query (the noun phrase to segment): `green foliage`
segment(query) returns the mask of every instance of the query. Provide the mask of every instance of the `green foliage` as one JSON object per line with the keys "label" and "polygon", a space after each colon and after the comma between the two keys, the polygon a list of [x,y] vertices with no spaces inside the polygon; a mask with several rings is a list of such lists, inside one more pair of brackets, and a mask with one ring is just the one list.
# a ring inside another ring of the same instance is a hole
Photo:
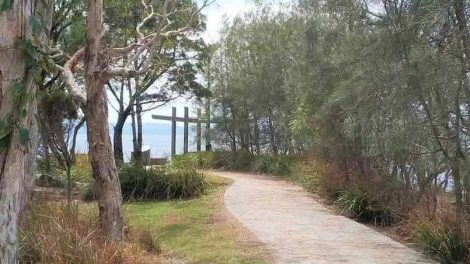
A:
{"label": "green foliage", "polygon": [[89,202],[94,201],[98,198],[97,196],[96,185],[95,187],[93,183],[90,183],[84,190],[81,195],[81,199],[86,202]]}
{"label": "green foliage", "polygon": [[340,174],[328,163],[322,160],[311,157],[305,157],[307,158],[299,159],[294,165],[291,174],[292,179],[309,192],[320,195],[328,199],[335,200],[339,191],[345,188],[344,182]]}
{"label": "green foliage", "polygon": [[206,187],[206,183],[204,175],[194,170],[182,169],[175,169],[171,168],[165,173],[160,181],[161,186],[161,190],[163,190],[163,199],[184,199],[196,197],[202,195],[205,191]]}
{"label": "green foliage", "polygon": [[437,256],[442,264],[467,263],[470,259],[470,241],[465,239],[461,232],[451,229],[451,226],[445,226],[441,227],[427,223],[422,223],[415,228],[414,236],[418,242],[424,247],[426,251]]}
{"label": "green foliage", "polygon": [[8,88],[8,92],[9,92],[15,97],[20,95],[25,92],[25,88],[23,84],[18,82],[13,82]]}
{"label": "green foliage", "polygon": [[6,122],[4,120],[0,120],[0,151],[1,151],[8,147],[10,138],[10,135],[12,131],[12,127]]}
{"label": "green foliage", "polygon": [[254,159],[255,159],[252,165],[252,169],[259,172],[272,175],[279,176],[286,176],[291,172],[291,168],[293,164],[293,158],[288,156],[281,155],[275,156],[263,156],[255,156]]}
{"label": "green foliage", "polygon": [[[121,186],[122,194],[124,200],[159,200],[186,199],[196,197],[204,194],[207,186],[204,175],[192,169],[186,168],[157,167],[147,168],[134,164],[128,164],[122,166],[119,170],[119,177]],[[83,200],[92,200],[95,196],[92,185],[84,192]]]}
{"label": "green foliage", "polygon": [[53,175],[42,174],[35,182],[35,185],[41,187],[47,187],[62,188],[66,186],[67,186],[66,180],[62,177],[60,177]]}
{"label": "green foliage", "polygon": [[368,210],[369,206],[369,198],[366,192],[358,188],[352,188],[344,191],[340,191],[335,203],[340,208],[345,212],[351,213],[354,216],[359,218]]}
{"label": "green foliage", "polygon": [[366,222],[371,222],[377,225],[387,226],[395,223],[399,219],[391,210],[391,209],[384,206],[376,199],[371,196],[365,189],[356,186],[340,191],[335,201],[335,205],[339,207],[343,212],[361,221]]}
{"label": "green foliage", "polygon": [[2,2],[0,4],[0,12],[6,11],[11,9],[13,5],[14,1],[15,0],[2,0]]}
{"label": "green foliage", "polygon": [[245,151],[232,152],[218,151],[213,152],[207,152],[191,153],[174,157],[172,160],[172,166],[180,168],[214,169],[221,169],[239,171],[252,171],[279,176],[284,176],[288,175],[294,163],[294,158],[282,155],[275,156],[255,155]]}
{"label": "green foliage", "polygon": [[30,17],[29,21],[32,29],[33,34],[39,33],[44,27],[43,23],[41,19],[35,16],[30,16]]}
{"label": "green foliage", "polygon": [[[23,82],[13,82],[8,86],[7,91],[11,97],[9,99],[12,103],[13,107],[11,112],[0,122],[0,151],[8,147],[10,143],[11,134],[17,129],[19,136],[20,144],[26,146],[29,141],[29,130],[21,125],[27,113],[26,108],[29,102],[34,99],[35,95],[32,91],[29,91]],[[38,78],[41,68],[37,63],[37,47],[34,45],[32,40],[24,40],[20,39],[17,44],[18,48],[22,50],[25,56],[25,60],[26,66],[34,80]],[[0,12],[10,8],[13,3],[13,1],[6,0],[1,3],[0,8]]]}
{"label": "green foliage", "polygon": [[27,128],[21,127],[19,131],[20,140],[20,144],[23,144],[21,145],[26,146],[29,140],[29,130]]}
{"label": "green foliage", "polygon": [[92,169],[87,154],[76,154],[75,161],[75,165],[73,166],[71,171],[72,179],[75,182],[89,183],[92,182],[93,178]]}
{"label": "green foliage", "polygon": [[254,160],[254,158],[252,154],[248,152],[244,151],[239,151],[234,153],[228,152],[222,152],[219,154],[223,157],[224,163],[223,168],[227,170],[244,171],[249,171],[252,167],[252,163]]}
{"label": "green foliage", "polygon": [[186,168],[209,169],[217,169],[223,167],[224,162],[219,156],[217,152],[200,152],[198,153],[190,153],[182,155],[178,155],[172,158],[171,163],[172,167],[179,168]]}
{"label": "green foliage", "polygon": [[[43,180],[46,181],[50,178],[53,181],[57,181],[61,182],[61,185],[56,187],[62,187],[66,185],[67,179],[67,174],[65,170],[61,166],[57,164],[57,160],[52,157],[49,161],[51,163],[47,164],[46,157],[40,156],[37,160],[38,173],[43,174],[51,174],[46,176]],[[71,169],[71,182],[76,183],[80,183],[87,184],[92,182],[93,178],[91,165],[88,159],[88,154],[76,154],[76,160],[74,164]]]}

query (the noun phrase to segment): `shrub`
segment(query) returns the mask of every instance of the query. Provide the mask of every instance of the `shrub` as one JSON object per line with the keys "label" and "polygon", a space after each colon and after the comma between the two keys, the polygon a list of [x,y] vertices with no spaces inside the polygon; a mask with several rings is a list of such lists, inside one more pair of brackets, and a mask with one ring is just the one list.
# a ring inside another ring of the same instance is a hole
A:
{"label": "shrub", "polygon": [[340,172],[327,162],[310,157],[306,157],[306,158],[298,160],[293,167],[291,174],[292,178],[308,191],[308,192],[318,194],[331,200],[335,200],[337,197],[340,191],[346,189],[346,183]]}
{"label": "shrub", "polygon": [[269,174],[277,176],[287,176],[291,171],[291,167],[293,163],[293,158],[284,155],[274,156],[267,156],[261,155],[254,157],[254,161],[252,167],[253,170],[262,173]]}
{"label": "shrub", "polygon": [[[67,174],[65,170],[58,165],[55,159],[51,158],[50,163],[51,161],[49,172],[46,168],[46,162],[44,158],[40,158],[38,161],[38,171],[41,175],[39,179],[36,181],[36,185],[42,187],[50,187],[61,188],[67,186]],[[88,154],[76,154],[76,161],[75,165],[71,169],[71,181],[74,183],[87,183],[91,182],[93,178],[92,173],[91,165],[88,159]]]}
{"label": "shrub", "polygon": [[136,233],[138,233],[138,238],[137,240],[141,248],[145,250],[150,253],[155,253],[159,254],[163,252],[160,245],[156,239],[155,235],[151,232],[148,230],[140,230]]}
{"label": "shrub", "polygon": [[[236,152],[224,152],[218,153],[222,155],[224,161],[223,168],[228,170],[241,171],[250,171],[250,170],[252,166],[252,162],[254,161],[254,157],[251,153],[244,151],[240,151]],[[219,161],[220,163],[221,159],[219,156]]]}
{"label": "shrub", "polygon": [[466,240],[462,232],[451,229],[449,226],[441,226],[430,223],[421,223],[416,227],[414,236],[418,243],[424,247],[426,251],[437,256],[441,263],[447,264],[464,263],[470,263],[470,254],[469,252],[470,244],[468,240]]}
{"label": "shrub", "polygon": [[132,164],[130,165],[125,165],[120,169],[119,174],[123,198],[125,200],[140,199],[149,200],[174,199],[185,199],[198,196],[204,193],[206,185],[204,176],[193,169],[181,168],[156,167],[148,169],[137,165]]}
{"label": "shrub", "polygon": [[356,186],[345,190],[344,191],[340,191],[335,203],[342,211],[342,212],[361,221],[366,222],[372,222],[376,225],[388,226],[394,223],[399,219],[398,215],[394,214],[391,209],[387,207],[382,205],[378,200],[371,197],[368,192],[364,189]]}
{"label": "shrub", "polygon": [[232,152],[226,151],[217,151],[213,152],[207,152],[191,153],[174,157],[172,161],[172,166],[178,168],[218,169],[222,169],[238,171],[252,171],[279,176],[283,176],[288,175],[293,164],[293,158],[283,155],[276,156],[258,155],[254,155],[249,152],[245,151]]}
{"label": "shrub", "polygon": [[71,172],[72,176],[72,180],[76,182],[81,182],[88,183],[92,182],[93,178],[92,170],[90,160],[89,162],[88,155],[86,154],[76,154],[76,162],[74,167],[73,167]]}
{"label": "shrub", "polygon": [[41,187],[48,187],[61,188],[66,186],[67,185],[64,179],[53,175],[42,174],[36,179],[35,184],[36,186]]}
{"label": "shrub", "polygon": [[162,179],[161,184],[163,188],[165,197],[162,198],[167,199],[183,199],[195,197],[199,196],[203,194],[206,188],[206,183],[203,174],[199,173],[193,169],[169,169]]}
{"label": "shrub", "polygon": [[369,204],[369,199],[366,192],[358,188],[352,188],[344,191],[340,191],[335,203],[342,211],[342,213],[347,213],[353,216],[358,218],[368,210]]}
{"label": "shrub", "polygon": [[97,199],[97,195],[96,188],[94,184],[95,183],[90,183],[84,190],[82,194],[82,200],[88,202],[93,201]]}
{"label": "shrub", "polygon": [[189,153],[182,155],[178,155],[172,158],[171,163],[172,167],[177,168],[182,168],[213,169],[217,169],[223,167],[224,161],[219,152],[200,152],[196,153]]}

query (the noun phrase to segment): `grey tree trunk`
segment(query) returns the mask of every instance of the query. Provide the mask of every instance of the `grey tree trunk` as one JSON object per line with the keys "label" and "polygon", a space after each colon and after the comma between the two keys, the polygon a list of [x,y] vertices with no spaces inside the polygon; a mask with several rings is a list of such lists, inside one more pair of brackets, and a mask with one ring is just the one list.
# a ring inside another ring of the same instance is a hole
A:
{"label": "grey tree trunk", "polygon": [[[0,150],[0,263],[9,264],[18,262],[18,255],[17,232],[21,214],[27,203],[35,172],[35,153],[38,141],[37,126],[35,116],[37,109],[37,104],[34,96],[25,104],[26,116],[19,117],[19,107],[17,95],[8,91],[13,84],[21,85],[24,94],[35,94],[36,86],[32,81],[32,77],[26,66],[26,57],[23,50],[17,47],[19,40],[28,41],[33,37],[30,21],[31,16],[35,15],[39,11],[46,20],[44,24],[48,25],[47,1],[23,0],[25,1],[12,1],[12,6],[0,12],[0,120],[2,124],[2,146]],[[20,131],[28,130],[29,138],[26,145],[21,139]],[[41,32],[35,38],[41,42],[46,35]]]}
{"label": "grey tree trunk", "polygon": [[142,105],[140,99],[136,100],[136,111],[137,131],[137,146],[134,147],[135,151],[136,149],[135,156],[136,160],[140,163],[142,161],[142,157],[143,137],[143,133],[142,114]]}
{"label": "grey tree trunk", "polygon": [[115,159],[117,163],[124,163],[123,144],[122,138],[123,128],[126,120],[130,113],[131,108],[129,106],[126,110],[118,114],[118,118],[116,124],[114,128],[113,145],[114,149],[114,153]]}

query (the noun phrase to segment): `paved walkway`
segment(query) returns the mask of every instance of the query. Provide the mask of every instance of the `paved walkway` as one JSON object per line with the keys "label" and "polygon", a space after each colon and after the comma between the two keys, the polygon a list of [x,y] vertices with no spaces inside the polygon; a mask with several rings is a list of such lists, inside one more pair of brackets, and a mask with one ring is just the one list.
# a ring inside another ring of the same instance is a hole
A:
{"label": "paved walkway", "polygon": [[423,255],[357,222],[336,214],[313,200],[300,188],[284,181],[278,181],[263,176],[224,172],[218,172],[214,174],[234,179],[234,184],[225,192],[225,204],[228,210],[262,242],[271,250],[276,263],[298,263],[321,264],[347,263],[368,264],[394,264],[437,263],[428,259]]}

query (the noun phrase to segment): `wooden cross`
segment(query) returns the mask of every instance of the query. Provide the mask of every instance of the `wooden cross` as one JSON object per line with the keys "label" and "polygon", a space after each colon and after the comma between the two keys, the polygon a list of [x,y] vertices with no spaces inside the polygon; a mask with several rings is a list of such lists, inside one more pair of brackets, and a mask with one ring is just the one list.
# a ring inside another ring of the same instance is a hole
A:
{"label": "wooden cross", "polygon": [[189,108],[187,107],[184,108],[184,117],[177,117],[176,112],[176,107],[172,107],[172,116],[155,115],[151,115],[153,119],[160,120],[171,121],[172,126],[171,131],[171,155],[172,157],[176,155],[176,122],[184,122],[184,143],[183,152],[188,154],[189,140],[189,123],[196,123],[196,136],[197,152],[201,151],[201,124],[205,122],[207,131],[206,132],[206,151],[211,151],[210,136],[210,111],[207,111],[207,119],[202,121],[201,116],[201,110],[197,109],[197,118],[189,118]]}

